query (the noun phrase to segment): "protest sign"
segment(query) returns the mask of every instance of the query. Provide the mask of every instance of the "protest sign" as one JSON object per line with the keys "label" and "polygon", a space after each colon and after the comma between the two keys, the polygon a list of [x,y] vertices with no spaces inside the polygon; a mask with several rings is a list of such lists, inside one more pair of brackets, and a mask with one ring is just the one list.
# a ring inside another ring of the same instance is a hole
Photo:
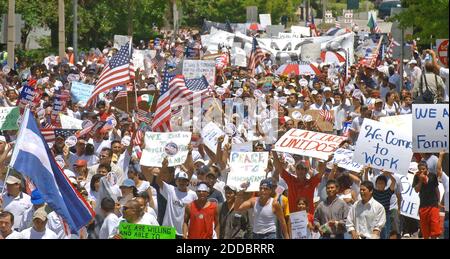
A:
{"label": "protest sign", "polygon": [[203,76],[204,75],[208,81],[209,85],[215,85],[215,61],[213,60],[184,60],[183,63],[183,68],[182,72],[186,79],[190,79],[199,78]]}
{"label": "protest sign", "polygon": [[61,127],[64,129],[82,129],[82,127],[83,121],[69,116],[62,114],[58,114],[60,115]]}
{"label": "protest sign", "polygon": [[232,151],[239,152],[251,152],[253,151],[253,147],[252,142],[244,142],[246,143],[242,143],[232,144]]}
{"label": "protest sign", "polygon": [[[414,189],[412,185],[414,177],[414,174],[409,173],[400,177],[400,182],[402,185],[402,200],[401,204],[400,213],[405,216],[419,220],[419,210],[420,200],[419,195]],[[440,194],[440,199],[441,201],[444,194],[444,186],[440,182],[438,187]]]}
{"label": "protest sign", "polygon": [[131,36],[119,35],[114,35],[114,48],[118,49],[122,46],[131,41]]}
{"label": "protest sign", "polygon": [[136,91],[138,92],[131,91],[127,91],[127,96],[119,97],[120,98],[115,98],[111,105],[119,109],[128,113],[135,109],[136,105],[135,104],[137,99],[138,103],[138,108],[142,110],[147,111],[156,112],[156,106],[158,97],[158,93],[155,91],[144,90],[146,91]]}
{"label": "protest sign", "polygon": [[135,224],[123,222],[119,223],[119,233],[123,239],[175,239],[176,235],[176,229],[172,227],[160,226],[155,226],[139,224]]}
{"label": "protest sign", "polygon": [[267,28],[265,27],[272,25],[271,22],[271,14],[259,14],[260,24],[263,28]]}
{"label": "protest sign", "polygon": [[320,159],[327,160],[330,154],[333,154],[337,150],[340,143],[346,139],[345,137],[341,136],[337,136],[319,132],[315,132],[298,129],[291,129],[286,133],[276,142],[274,151],[284,152],[312,157]]}
{"label": "protest sign", "polygon": [[309,235],[307,227],[308,223],[308,220],[306,211],[300,211],[296,212],[290,213],[291,226],[292,234],[292,239],[308,239]]}
{"label": "protest sign", "polygon": [[75,81],[72,81],[70,90],[73,103],[77,103],[81,101],[82,103],[86,103],[89,99],[94,88],[94,85],[83,84],[83,83]]}
{"label": "protest sign", "polygon": [[311,32],[310,27],[300,26],[291,26],[291,32],[294,34],[300,35],[304,37],[309,37],[311,36]]}
{"label": "protest sign", "polygon": [[321,44],[319,43],[310,43],[302,45],[301,50],[301,60],[304,61],[312,62],[316,62],[319,60],[321,60]]}
{"label": "protest sign", "polygon": [[20,109],[21,114],[22,113],[27,105],[31,105],[31,107],[36,107],[37,104],[39,104],[40,98],[42,94],[42,91],[34,89],[33,87],[26,85],[24,85],[20,93],[18,100],[18,105]]}
{"label": "protest sign", "polygon": [[246,53],[242,48],[238,47],[233,47],[231,51],[231,62],[233,66],[247,67],[247,60]]}
{"label": "protest sign", "polygon": [[238,187],[243,183],[247,182],[251,183],[247,189],[247,192],[252,192],[259,191],[259,185],[260,181],[266,178],[266,170],[268,163],[268,152],[231,152],[230,157],[230,173],[228,174],[227,183],[228,185],[232,185]]}
{"label": "protest sign", "polygon": [[70,98],[70,94],[68,90],[63,90],[65,91],[60,91],[54,94],[53,108],[51,112],[51,121],[53,126],[59,127],[60,125],[60,119],[59,115],[61,112],[65,112],[67,107],[67,102]]}
{"label": "protest sign", "polygon": [[391,125],[401,129],[402,131],[407,132],[412,135],[412,126],[413,128],[412,119],[412,114],[404,114],[406,115],[388,116],[380,117],[379,121],[383,123]]}
{"label": "protest sign", "polygon": [[354,162],[353,161],[353,155],[354,151],[340,148],[335,151],[334,156],[332,162],[333,164],[337,164],[338,167],[351,171],[357,172],[361,172],[363,170],[364,166],[364,165]]}
{"label": "protest sign", "polygon": [[169,164],[168,165],[169,167],[183,164],[187,158],[188,152],[188,144],[190,143],[192,132],[169,132],[165,133],[151,132],[145,132],[145,148],[142,153],[140,164],[144,166],[161,167],[163,159],[167,156]]}
{"label": "protest sign", "polygon": [[270,25],[266,27],[266,32],[269,38],[270,37],[276,37],[280,34],[279,33],[284,31],[284,26],[282,25]]}
{"label": "protest sign", "polygon": [[226,133],[220,129],[214,122],[210,122],[204,126],[201,132],[201,137],[202,135],[203,142],[212,152],[216,153],[217,147],[217,139],[221,136],[225,135],[223,145],[228,142],[228,136],[224,134]]}
{"label": "protest sign", "polygon": [[404,175],[408,172],[409,165],[413,154],[412,151],[412,147],[411,134],[403,131],[399,128],[373,120],[368,119],[364,119],[356,145],[354,154],[353,161],[365,165],[370,165],[374,168],[379,169],[383,169],[387,171]]}
{"label": "protest sign", "polygon": [[150,63],[152,58],[151,55],[150,50],[138,50],[134,49],[132,59],[133,57],[133,64],[135,69],[145,70],[146,68],[145,64],[146,62]]}
{"label": "protest sign", "polygon": [[443,150],[449,153],[449,144],[448,140],[449,134],[449,113],[448,104],[412,104],[413,120],[413,151],[423,153],[437,153]]}
{"label": "protest sign", "polygon": [[19,107],[0,107],[0,130],[17,130],[19,129],[18,120],[20,116],[20,114]]}

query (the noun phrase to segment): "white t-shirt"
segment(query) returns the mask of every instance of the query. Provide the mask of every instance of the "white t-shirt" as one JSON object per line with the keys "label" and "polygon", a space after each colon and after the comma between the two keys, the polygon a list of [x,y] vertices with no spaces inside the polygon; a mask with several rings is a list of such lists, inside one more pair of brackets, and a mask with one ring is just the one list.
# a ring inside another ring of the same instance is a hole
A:
{"label": "white t-shirt", "polygon": [[445,211],[448,212],[449,212],[449,177],[443,172],[442,171],[441,181],[444,187],[444,201]]}
{"label": "white t-shirt", "polygon": [[48,221],[47,222],[47,228],[52,231],[56,234],[58,239],[69,239],[71,236],[70,232],[67,236],[66,234],[62,220],[62,218],[54,211],[53,211],[49,213],[47,217]]}
{"label": "white t-shirt", "polygon": [[107,239],[113,235],[114,228],[118,226],[120,221],[119,222],[119,218],[113,213],[110,213],[104,220],[102,225],[99,231],[99,239]]}
{"label": "white t-shirt", "polygon": [[99,156],[100,153],[103,148],[108,147],[106,148],[111,148],[111,141],[109,140],[104,140],[100,142],[95,142],[95,140],[93,144],[94,146],[94,154],[97,156]]}
{"label": "white t-shirt", "polygon": [[445,83],[446,87],[445,88],[445,92],[444,101],[447,102],[449,101],[449,69],[447,68],[441,67],[440,70],[440,76],[445,79]]}
{"label": "white t-shirt", "polygon": [[20,233],[22,237],[22,239],[58,239],[58,236],[51,230],[46,227],[45,231],[43,232],[38,232],[32,227],[27,229],[26,229],[21,232]]}
{"label": "white t-shirt", "polygon": [[150,183],[147,181],[142,181],[140,186],[138,187],[136,187],[138,192],[139,193],[144,192],[150,187]]}
{"label": "white t-shirt", "polygon": [[13,232],[4,239],[22,239],[22,237],[21,233],[14,230],[13,231]]}
{"label": "white t-shirt", "polygon": [[3,198],[3,207],[4,211],[8,211],[14,215],[14,223],[12,228],[14,229],[18,229],[19,228],[23,218],[28,211],[32,206],[31,200],[30,196],[25,193],[21,192],[17,197],[13,197],[7,194],[4,194],[2,198]]}
{"label": "white t-shirt", "polygon": [[185,207],[197,199],[196,193],[190,190],[186,192],[181,192],[175,187],[164,182],[163,183],[163,188],[160,188],[161,195],[167,200],[166,210],[162,225],[165,226],[175,227],[178,236],[183,234],[182,228],[184,220]]}

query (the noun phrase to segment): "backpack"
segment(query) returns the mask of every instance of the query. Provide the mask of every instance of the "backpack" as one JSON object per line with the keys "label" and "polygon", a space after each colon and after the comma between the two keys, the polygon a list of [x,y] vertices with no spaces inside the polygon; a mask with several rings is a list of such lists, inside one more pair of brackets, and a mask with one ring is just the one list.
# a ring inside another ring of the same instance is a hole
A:
{"label": "backpack", "polygon": [[[428,84],[426,78],[426,73],[423,73],[423,75],[421,78],[420,87],[421,99],[419,103],[431,104],[435,103],[436,97],[434,93],[429,89]],[[425,91],[423,91],[423,81],[425,77]],[[436,86],[437,84],[436,74],[435,76]]]}

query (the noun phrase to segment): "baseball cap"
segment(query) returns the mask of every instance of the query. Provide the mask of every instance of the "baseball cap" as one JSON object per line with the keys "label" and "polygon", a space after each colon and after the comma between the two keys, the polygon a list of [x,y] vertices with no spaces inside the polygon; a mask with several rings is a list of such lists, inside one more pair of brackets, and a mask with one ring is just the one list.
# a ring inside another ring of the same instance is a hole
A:
{"label": "baseball cap", "polygon": [[417,173],[418,171],[418,163],[416,162],[411,162],[409,166],[409,167],[408,171],[412,173]]}
{"label": "baseball cap", "polygon": [[184,179],[189,180],[189,178],[186,172],[181,171],[177,173],[176,172],[175,179]]}
{"label": "baseball cap", "polygon": [[237,190],[238,190],[236,186],[228,184],[224,187],[225,190],[228,189],[232,190],[233,192],[237,192]]}
{"label": "baseball cap", "polygon": [[374,104],[381,103],[383,103],[383,100],[379,98],[377,98],[374,102]]}
{"label": "baseball cap", "polygon": [[87,162],[86,160],[78,159],[80,160],[76,160],[76,161],[73,165],[78,167],[87,166]]}
{"label": "baseball cap", "polygon": [[31,196],[31,203],[34,205],[39,205],[45,203],[45,201],[44,201],[40,192],[38,189],[34,189],[36,190],[32,191]]}
{"label": "baseball cap", "polygon": [[328,91],[332,91],[330,87],[325,87],[323,91],[325,92]]}
{"label": "baseball cap", "polygon": [[210,189],[205,182],[199,182],[197,186],[196,191],[204,191],[209,192],[210,190]]}
{"label": "baseball cap", "polygon": [[47,218],[47,213],[44,208],[40,208],[36,210],[33,214],[33,220],[37,218],[42,219],[40,220],[45,221]]}
{"label": "baseball cap", "polygon": [[10,175],[9,175],[6,180],[6,183],[9,184],[20,184],[21,182],[22,181],[18,178],[14,176]]}
{"label": "baseball cap", "polygon": [[122,187],[135,187],[135,184],[133,180],[129,179],[125,179],[121,185],[119,186]]}
{"label": "baseball cap", "polygon": [[200,158],[196,160],[195,160],[194,164],[199,162],[203,164],[203,165],[207,165],[207,162],[204,160]]}
{"label": "baseball cap", "polygon": [[265,178],[267,179],[263,179],[260,183],[260,187],[264,187],[272,189],[271,188],[273,187],[273,183],[272,178]]}
{"label": "baseball cap", "polygon": [[317,95],[318,93],[318,91],[317,90],[313,90],[311,93],[311,95]]}

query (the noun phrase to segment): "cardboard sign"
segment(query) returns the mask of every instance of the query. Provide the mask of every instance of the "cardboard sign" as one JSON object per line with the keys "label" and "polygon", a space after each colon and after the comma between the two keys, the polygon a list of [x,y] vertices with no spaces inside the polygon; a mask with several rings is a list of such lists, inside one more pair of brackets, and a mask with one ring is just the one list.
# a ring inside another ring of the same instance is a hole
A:
{"label": "cardboard sign", "polygon": [[309,110],[305,111],[302,109],[288,109],[289,115],[294,121],[298,123],[302,119],[295,118],[291,115],[295,112],[300,112],[301,116],[307,115],[311,115],[317,126],[322,132],[333,132],[335,116],[334,118],[334,110],[328,111],[331,113],[332,117],[332,121],[327,121],[321,116],[320,115],[320,111],[318,110]]}
{"label": "cardboard sign", "polygon": [[119,50],[121,46],[122,46],[126,44],[131,41],[131,36],[121,35],[114,35],[114,45],[113,47]]}
{"label": "cardboard sign", "polygon": [[20,114],[19,107],[0,107],[0,130],[17,130],[19,129],[18,120],[20,116]]}
{"label": "cardboard sign", "polygon": [[216,153],[217,147],[217,139],[221,136],[225,135],[223,145],[228,142],[228,136],[224,134],[226,133],[220,129],[214,122],[210,122],[202,129],[201,134],[203,141],[203,142],[212,152]]}
{"label": "cardboard sign", "polygon": [[360,163],[353,162],[353,155],[354,151],[340,148],[335,151],[334,156],[332,162],[333,164],[337,164],[337,166],[353,172],[360,172],[364,169],[364,165],[358,164]]}
{"label": "cardboard sign", "polygon": [[271,14],[259,14],[260,24],[263,28],[267,28],[265,27],[272,25],[271,20]]}
{"label": "cardboard sign", "polygon": [[160,226],[153,226],[140,224],[136,224],[121,222],[119,225],[119,233],[123,239],[175,239],[176,235],[176,229],[172,227]]}
{"label": "cardboard sign", "polygon": [[188,144],[190,143],[192,132],[169,132],[165,133],[149,132],[145,132],[145,148],[143,151],[141,159],[140,164],[144,166],[157,167],[161,167],[163,159],[167,156],[169,163],[169,167],[180,165],[184,163],[187,157],[188,151]]}
{"label": "cardboard sign", "polygon": [[70,90],[71,96],[73,103],[77,103],[81,101],[82,103],[86,103],[88,101],[95,86],[93,85],[84,84],[80,82],[74,81],[72,81]]}
{"label": "cardboard sign", "polygon": [[266,178],[266,174],[265,170],[267,169],[268,161],[268,152],[231,152],[230,157],[230,172],[227,179],[227,184],[232,185],[238,187],[243,183],[250,182],[250,186],[247,188],[247,192],[254,192],[259,191],[259,187],[260,181]]}
{"label": "cardboard sign", "polygon": [[[401,192],[402,198],[401,209],[400,213],[405,216],[419,220],[419,211],[420,201],[419,194],[415,192],[414,188],[412,186],[413,180],[415,175],[409,173],[400,177],[400,181],[402,185],[402,194]],[[440,194],[440,199],[441,201],[444,194],[444,186],[440,182],[438,187]]]}
{"label": "cardboard sign", "polygon": [[184,60],[183,63],[183,68],[182,72],[186,79],[190,79],[199,78],[203,76],[204,74],[210,86],[215,85],[215,74],[216,70],[215,65],[215,61],[213,60]]}
{"label": "cardboard sign", "polygon": [[409,165],[413,154],[412,147],[411,134],[400,129],[380,122],[368,119],[364,119],[355,148],[353,161],[365,165],[370,165],[374,168],[383,169],[387,171],[404,175],[408,172]]}
{"label": "cardboard sign", "polygon": [[83,121],[69,116],[63,114],[59,114],[60,118],[61,126],[63,129],[82,129],[82,127]]}
{"label": "cardboard sign", "polygon": [[437,153],[443,150],[449,153],[449,144],[448,140],[449,134],[449,111],[448,104],[413,104],[412,108],[413,122],[413,151],[421,153]]}
{"label": "cardboard sign", "polygon": [[307,227],[308,223],[308,220],[306,211],[297,211],[299,212],[290,213],[291,226],[292,234],[292,239],[308,239],[309,235]]}
{"label": "cardboard sign", "polygon": [[346,137],[327,134],[325,133],[308,131],[299,129],[291,129],[286,133],[276,142],[275,147],[275,151],[283,152],[300,155],[312,157],[320,159],[327,160],[330,154],[332,154],[337,150],[340,143],[346,139]]}
{"label": "cardboard sign", "polygon": [[[128,113],[136,109],[136,98],[138,101],[138,107],[140,110],[155,112],[156,110],[157,100],[159,96],[156,91],[150,91],[146,90],[144,91],[137,91],[136,93],[133,91],[128,91],[126,97],[115,98],[111,105],[119,109]],[[143,101],[145,100],[139,101],[139,100],[144,99],[148,99],[141,97],[145,95],[149,95],[149,100],[153,100],[151,102]]]}

